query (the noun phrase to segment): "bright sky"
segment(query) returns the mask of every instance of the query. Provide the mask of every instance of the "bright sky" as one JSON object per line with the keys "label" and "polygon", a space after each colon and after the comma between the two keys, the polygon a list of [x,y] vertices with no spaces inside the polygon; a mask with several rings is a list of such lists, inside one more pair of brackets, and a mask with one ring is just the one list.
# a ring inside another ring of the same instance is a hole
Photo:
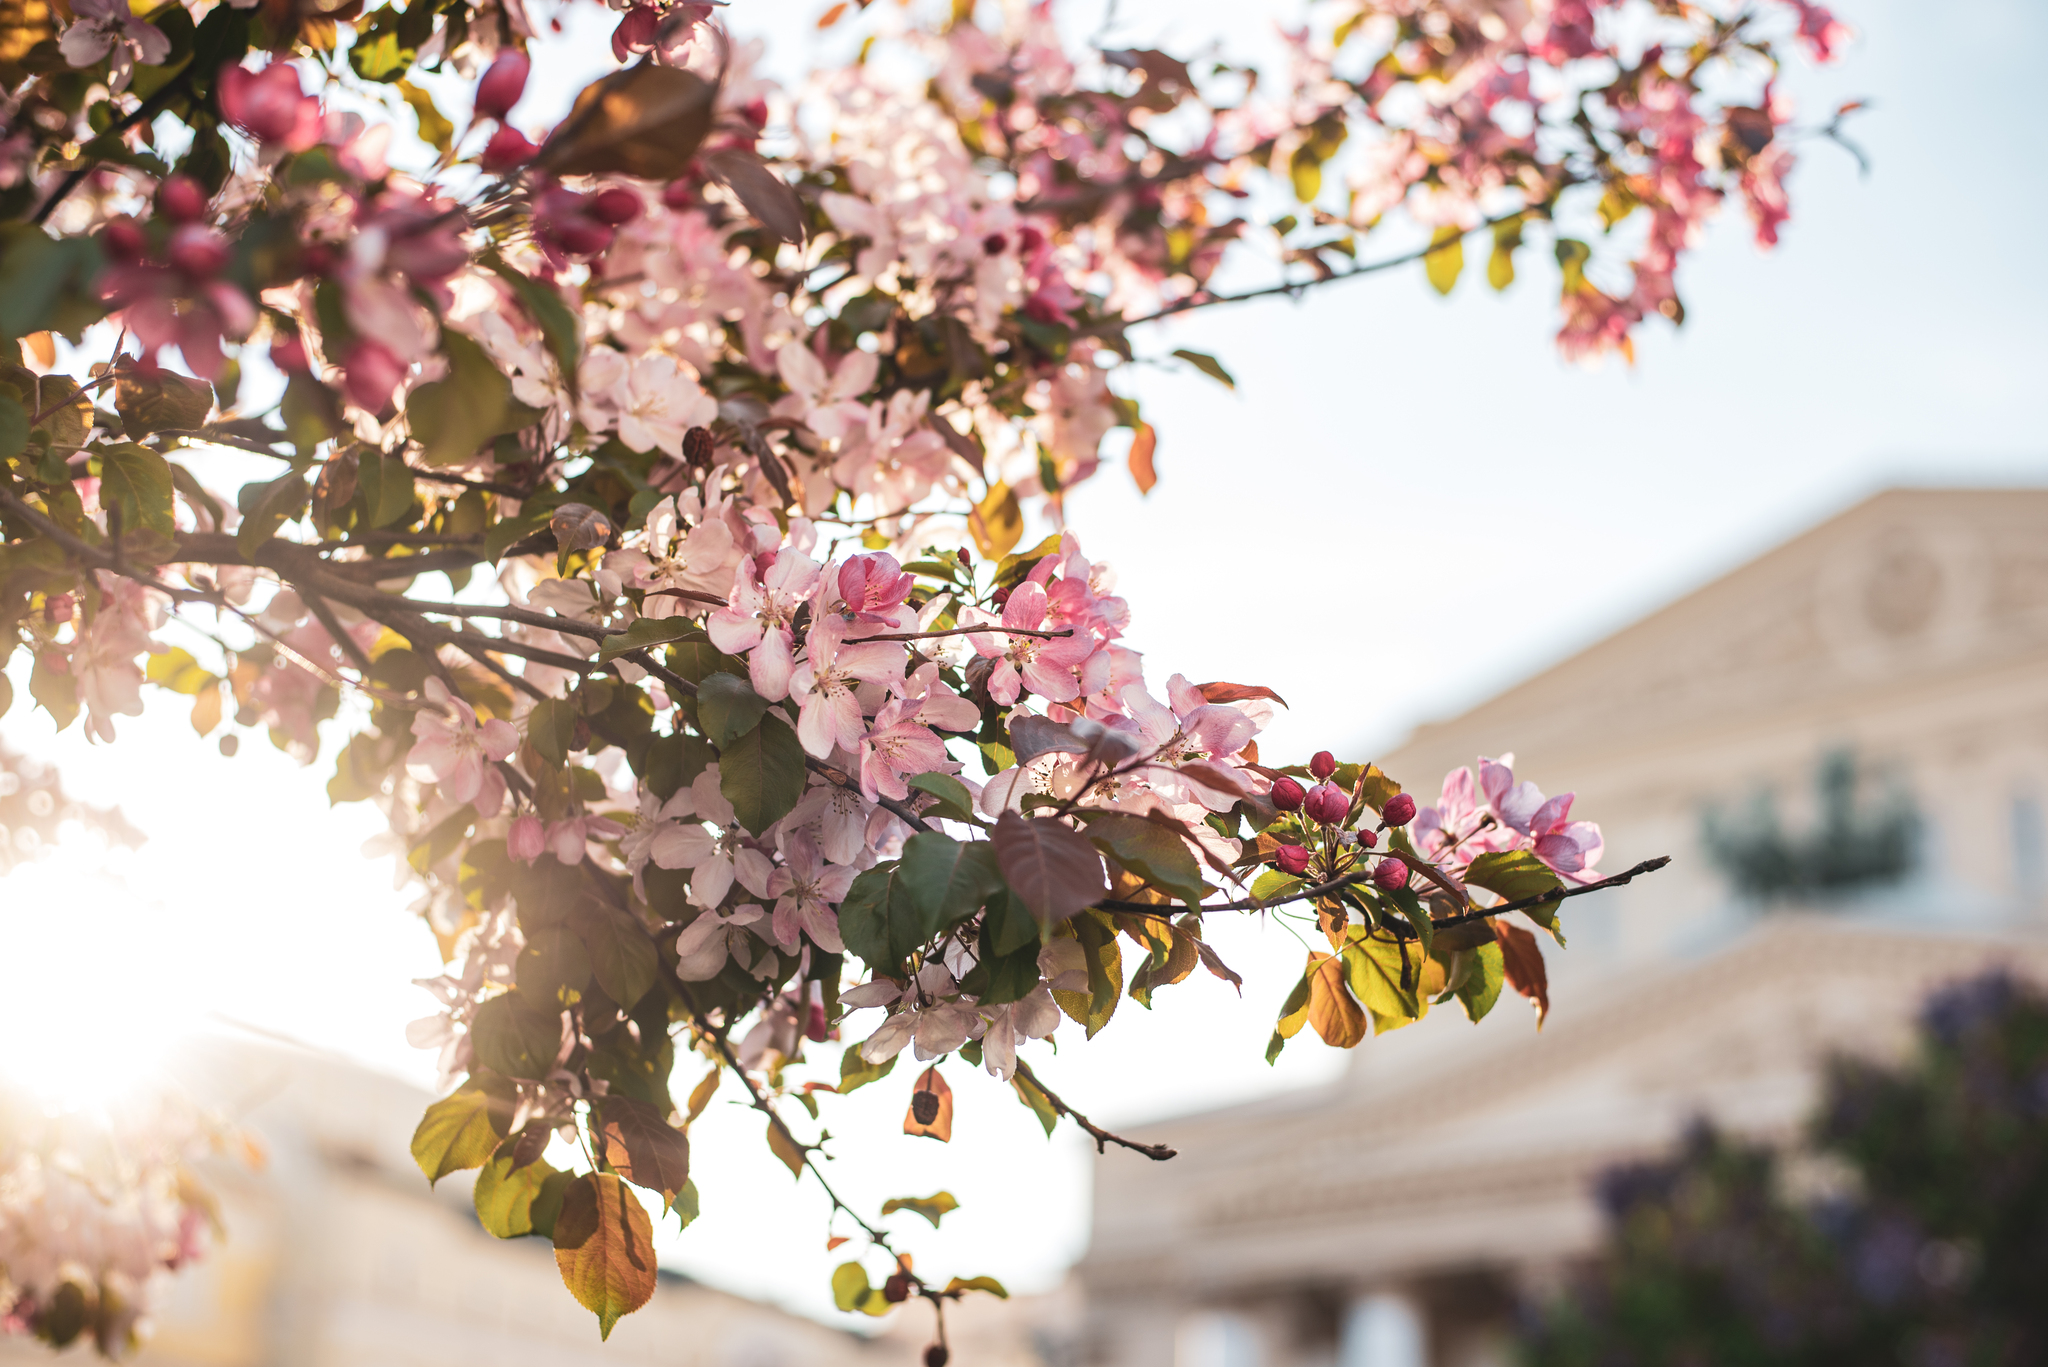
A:
{"label": "bright sky", "polygon": [[[1237,376],[1235,393],[1198,376],[1146,368],[1134,386],[1160,433],[1160,486],[1144,500],[1112,469],[1073,499],[1072,522],[1091,554],[1116,563],[1155,685],[1174,672],[1273,685],[1296,705],[1272,733],[1275,750],[1373,754],[1420,720],[1452,713],[1880,487],[1894,483],[2041,483],[2048,479],[2048,286],[2029,245],[2048,210],[2034,64],[2048,39],[2048,11],[2028,0],[1844,0],[1838,10],[1863,36],[1834,70],[1797,65],[1786,80],[1809,119],[1856,95],[1876,103],[1855,129],[1875,164],[1867,180],[1838,148],[1812,145],[1793,181],[1795,216],[1780,250],[1763,256],[1732,211],[1681,275],[1688,326],[1647,331],[1634,368],[1570,369],[1552,351],[1554,275],[1538,262],[1501,298],[1470,275],[1446,302],[1415,269],[1189,319],[1140,348],[1160,357],[1180,346],[1217,353]],[[275,1029],[427,1084],[432,1067],[401,1035],[429,1001],[406,981],[438,967],[387,868],[357,853],[380,823],[369,808],[328,808],[322,767],[303,769],[259,744],[223,761],[164,699],[107,747],[53,734],[18,674],[7,743],[60,763],[75,795],[119,806],[151,839],[137,855],[100,869],[82,847],[14,873],[0,889],[0,1063],[47,1076],[53,1056],[118,1072],[212,1012]],[[1086,1242],[1088,1160],[1070,1132],[1049,1145],[1007,1093],[955,1064],[956,1140],[947,1147],[897,1134],[910,1069],[827,1110],[849,1195],[872,1202],[949,1187],[963,1203],[940,1236],[912,1237],[921,1270],[995,1275],[1022,1289],[1048,1286]],[[1302,1039],[1269,1071],[1259,1054],[1300,953],[1292,940],[1242,924],[1219,933],[1224,956],[1248,977],[1241,1010],[1221,983],[1198,974],[1148,1015],[1127,1003],[1102,1039],[1041,1063],[1050,1084],[1107,1123],[1182,1112],[1335,1076],[1343,1060]],[[707,1280],[829,1314],[821,1201],[764,1154],[755,1117],[736,1109],[692,1135],[706,1215],[666,1251],[673,1264]],[[1270,50],[1239,4],[1124,0],[1119,39],[1188,47],[1219,34],[1233,57]],[[594,28],[548,59],[522,115],[539,120],[610,63]],[[738,0],[735,27],[773,30],[778,54],[808,41],[820,2]],[[1481,1028],[1531,1028],[1507,1010]]]}

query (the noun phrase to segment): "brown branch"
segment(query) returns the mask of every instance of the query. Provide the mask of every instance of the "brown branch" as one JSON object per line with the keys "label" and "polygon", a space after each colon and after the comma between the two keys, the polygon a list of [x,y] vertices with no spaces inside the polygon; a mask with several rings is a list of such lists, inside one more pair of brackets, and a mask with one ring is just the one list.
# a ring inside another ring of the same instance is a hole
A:
{"label": "brown branch", "polygon": [[1105,1153],[1107,1144],[1114,1144],[1141,1154],[1155,1161],[1166,1161],[1176,1156],[1176,1150],[1164,1144],[1145,1144],[1124,1138],[1097,1125],[1063,1101],[1058,1095],[1047,1088],[1024,1061],[1020,1059],[1016,1061],[1016,1071],[1041,1093],[1059,1114],[1072,1120],[1092,1137],[1097,1144],[1098,1154]]}
{"label": "brown branch", "polygon": [[967,635],[981,635],[1002,634],[1051,639],[1071,636],[1075,630],[1071,627],[1052,630],[1021,629],[992,624],[983,626],[963,627],[913,633],[889,634],[849,638],[848,644],[859,644],[871,642],[904,642]]}

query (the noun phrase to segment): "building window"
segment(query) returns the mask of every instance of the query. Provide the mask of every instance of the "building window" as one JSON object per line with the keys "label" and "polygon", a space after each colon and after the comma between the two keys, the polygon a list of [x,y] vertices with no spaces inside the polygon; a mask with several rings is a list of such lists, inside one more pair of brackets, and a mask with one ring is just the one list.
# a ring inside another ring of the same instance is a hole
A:
{"label": "building window", "polygon": [[1174,1360],[1175,1367],[1264,1367],[1264,1355],[1256,1330],[1244,1316],[1225,1312],[1192,1315],[1182,1321],[1176,1337]]}
{"label": "building window", "polygon": [[1378,1292],[1353,1304],[1345,1320],[1338,1358],[1339,1367],[1427,1367],[1428,1359],[1425,1326],[1414,1304],[1407,1296]]}

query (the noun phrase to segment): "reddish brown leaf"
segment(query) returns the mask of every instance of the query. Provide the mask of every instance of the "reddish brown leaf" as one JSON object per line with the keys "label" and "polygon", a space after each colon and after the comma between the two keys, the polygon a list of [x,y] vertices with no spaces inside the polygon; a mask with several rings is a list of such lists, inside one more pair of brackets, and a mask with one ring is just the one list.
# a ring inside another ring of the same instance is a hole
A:
{"label": "reddish brown leaf", "polygon": [[1198,690],[1209,703],[1224,703],[1252,699],[1269,699],[1285,707],[1285,700],[1276,692],[1264,686],[1239,684],[1219,681],[1197,685]]}
{"label": "reddish brown leaf", "polygon": [[1148,423],[1142,423],[1136,428],[1128,459],[1129,469],[1141,495],[1147,495],[1158,481],[1154,461],[1157,439],[1156,430]]}
{"label": "reddish brown leaf", "polygon": [[1346,984],[1343,960],[1327,955],[1312,952],[1308,975],[1309,985],[1308,1022],[1328,1045],[1338,1048],[1352,1048],[1363,1040],[1367,1032],[1365,1013],[1351,996]]}
{"label": "reddish brown leaf", "polygon": [[1210,760],[1196,760],[1177,766],[1177,772],[1203,785],[1227,794],[1246,795],[1252,790],[1242,771],[1234,767]]}
{"label": "reddish brown leaf", "polygon": [[606,1096],[600,1104],[604,1124],[602,1134],[606,1160],[619,1174],[634,1184],[662,1194],[665,1203],[672,1203],[689,1178],[689,1149],[687,1137],[669,1125],[656,1107],[633,1098],[615,1094]]}
{"label": "reddish brown leaf", "polygon": [[1547,1016],[1548,1009],[1547,968],[1537,941],[1531,931],[1504,921],[1494,921],[1493,926],[1502,951],[1504,976],[1508,985],[1535,1004],[1539,1028]]}
{"label": "reddish brown leaf", "polygon": [[702,159],[704,166],[737,196],[751,215],[784,241],[801,244],[808,235],[804,204],[796,193],[758,154],[744,148],[730,148],[705,155]]}
{"label": "reddish brown leaf", "polygon": [[1196,947],[1203,966],[1215,976],[1230,983],[1242,995],[1243,980],[1239,975],[1228,967],[1206,941],[1197,940]]}
{"label": "reddish brown leaf", "polygon": [[933,1065],[921,1075],[913,1092],[911,1105],[906,1114],[904,1129],[906,1135],[930,1137],[942,1142],[949,1142],[951,1138],[954,1106],[952,1090],[939,1073],[937,1066]]}
{"label": "reddish brown leaf", "polygon": [[828,29],[842,18],[849,7],[848,0],[840,0],[825,11],[819,20],[817,26],[821,30]]}
{"label": "reddish brown leaf", "polygon": [[711,127],[717,88],[692,72],[645,61],[600,79],[579,93],[571,113],[546,140],[535,159],[535,166],[558,175],[622,174],[667,182],[683,175]]}
{"label": "reddish brown leaf", "polygon": [[651,1221],[645,1207],[617,1175],[592,1172],[568,1187],[554,1227],[553,1241],[560,1275],[576,1299],[599,1317],[601,1337],[606,1339],[619,1318],[644,1306],[655,1290],[656,1270]]}
{"label": "reddish brown leaf", "polygon": [[550,525],[561,551],[571,553],[605,545],[616,531],[608,517],[584,503],[563,503],[551,514]]}
{"label": "reddish brown leaf", "polygon": [[850,1241],[848,1236],[839,1236],[835,1235],[828,1238],[826,1246],[826,1250],[829,1252]]}
{"label": "reddish brown leaf", "polygon": [[999,819],[992,836],[999,867],[1010,888],[1043,924],[1065,920],[1108,895],[1108,887],[1100,856],[1086,838],[1055,818],[1028,818],[1006,810]]}

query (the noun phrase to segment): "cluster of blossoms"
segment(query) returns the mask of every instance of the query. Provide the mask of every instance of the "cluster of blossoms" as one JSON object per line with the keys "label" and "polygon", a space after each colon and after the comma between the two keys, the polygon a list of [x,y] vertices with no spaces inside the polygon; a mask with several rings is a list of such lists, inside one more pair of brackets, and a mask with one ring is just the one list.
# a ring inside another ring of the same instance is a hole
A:
{"label": "cluster of blossoms", "polygon": [[48,1113],[33,1099],[9,1094],[0,1113],[0,1320],[10,1332],[32,1334],[57,1347],[85,1338],[110,1356],[133,1344],[167,1275],[203,1256],[217,1218],[189,1168],[229,1139],[224,1127],[175,1094],[163,1093],[135,1109],[102,1116],[76,1112]]}
{"label": "cluster of blossoms", "polygon": [[[1541,956],[1508,911],[1548,925],[1557,899],[1594,886],[1599,832],[1489,760],[1425,809],[1370,765],[1267,766],[1256,745],[1279,698],[1263,686],[1147,680],[1113,576],[1063,527],[1063,494],[1099,469],[1112,428],[1132,429],[1131,472],[1148,488],[1156,433],[1111,382],[1141,322],[1222,302],[1209,283],[1233,243],[1259,232],[1280,245],[1287,288],[1347,274],[1396,205],[1433,234],[1424,264],[1441,289],[1466,232],[1494,228],[1494,283],[1505,285],[1524,232],[1595,200],[1610,229],[1647,206],[1632,294],[1605,295],[1585,278],[1592,248],[1560,236],[1567,352],[1617,349],[1650,313],[1677,317],[1672,267],[1720,198],[1739,192],[1774,234],[1789,154],[1770,23],[1785,20],[1820,58],[1842,37],[1826,12],[1795,0],[1723,21],[1695,5],[1663,5],[1646,48],[1613,3],[1374,0],[1297,37],[1289,79],[1189,66],[1150,49],[1068,53],[1049,3],[1005,7],[997,27],[863,15],[901,60],[855,62],[785,96],[697,5],[628,6],[612,40],[620,62],[551,130],[517,120],[538,35],[520,8],[461,1],[295,21],[245,4],[166,6],[143,18],[81,2],[0,60],[0,360],[0,640],[33,653],[33,701],[109,740],[147,682],[193,698],[193,726],[229,752],[250,728],[310,761],[339,730],[333,798],[375,803],[449,965],[413,1041],[438,1050],[450,1086],[414,1145],[429,1177],[479,1167],[479,1209],[495,1233],[552,1236],[569,1288],[609,1323],[651,1295],[653,1277],[587,1253],[592,1229],[652,1247],[626,1181],[695,1210],[683,1137],[724,1070],[738,1073],[793,1170],[811,1162],[781,1106],[875,1083],[907,1048],[923,1063],[905,1129],[950,1136],[938,1061],[957,1055],[1004,1081],[1049,1125],[1072,1112],[1019,1053],[1069,1018],[1087,1033],[1201,966],[1234,980],[1201,936],[1202,916],[1243,909],[1308,919],[1329,938],[1282,1011],[1275,1047],[1307,1022],[1344,1047],[1455,994],[1477,1020],[1507,983],[1543,1003]],[[183,463],[187,447],[237,450],[275,464],[224,498]],[[788,1075],[862,1009],[880,1011],[831,1084]],[[406,75],[422,68],[475,79],[474,119],[460,131]],[[843,1291],[845,1309],[960,1295],[899,1267],[887,1289]],[[240,403],[241,366],[265,354],[285,385],[274,409]],[[395,145],[392,122],[337,111],[334,94],[409,112],[424,146]],[[680,1051],[712,1065],[686,1105],[668,1090]],[[590,1169],[559,1173],[540,1157],[553,1134],[576,1140]],[[1759,90],[1754,107],[1709,97],[1707,87]]]}

